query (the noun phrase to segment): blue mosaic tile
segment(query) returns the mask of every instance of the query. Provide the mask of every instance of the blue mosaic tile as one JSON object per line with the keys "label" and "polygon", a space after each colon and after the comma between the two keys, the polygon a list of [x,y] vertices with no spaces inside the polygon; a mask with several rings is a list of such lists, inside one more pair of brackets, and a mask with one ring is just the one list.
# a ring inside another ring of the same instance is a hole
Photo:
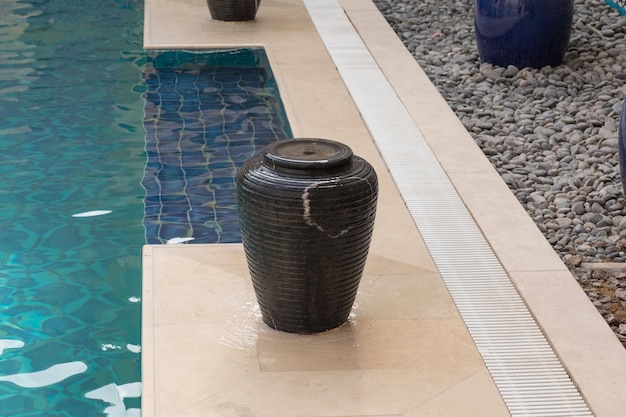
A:
{"label": "blue mosaic tile", "polygon": [[161,51],[150,54],[144,74],[147,89],[144,95],[147,163],[142,184],[146,190],[144,223],[148,243],[164,243],[177,238],[194,238],[187,243],[219,243],[240,242],[240,235],[236,202],[235,179],[238,168],[249,158],[274,141],[291,137],[291,132],[267,58],[262,48],[193,52],[183,51]]}

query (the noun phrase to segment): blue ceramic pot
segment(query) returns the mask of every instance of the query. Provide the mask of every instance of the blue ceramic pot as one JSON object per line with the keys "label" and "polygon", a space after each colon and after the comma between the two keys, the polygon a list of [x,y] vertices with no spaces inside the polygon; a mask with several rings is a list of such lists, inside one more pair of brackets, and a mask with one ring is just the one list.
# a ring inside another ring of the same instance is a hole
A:
{"label": "blue ceramic pot", "polygon": [[474,17],[476,41],[481,61],[500,66],[514,65],[519,68],[529,67],[540,68],[547,65],[556,66],[562,62],[569,43],[573,18],[573,0],[474,0]]}

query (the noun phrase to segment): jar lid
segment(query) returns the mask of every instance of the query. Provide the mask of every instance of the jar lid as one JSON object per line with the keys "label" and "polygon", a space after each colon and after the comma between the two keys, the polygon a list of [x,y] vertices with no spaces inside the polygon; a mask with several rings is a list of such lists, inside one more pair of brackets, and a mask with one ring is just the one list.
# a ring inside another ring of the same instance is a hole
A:
{"label": "jar lid", "polygon": [[267,146],[264,151],[264,162],[281,167],[295,169],[324,169],[336,167],[350,162],[353,155],[351,148],[344,144],[332,140],[312,138],[300,138],[296,139],[282,140],[273,143]]}

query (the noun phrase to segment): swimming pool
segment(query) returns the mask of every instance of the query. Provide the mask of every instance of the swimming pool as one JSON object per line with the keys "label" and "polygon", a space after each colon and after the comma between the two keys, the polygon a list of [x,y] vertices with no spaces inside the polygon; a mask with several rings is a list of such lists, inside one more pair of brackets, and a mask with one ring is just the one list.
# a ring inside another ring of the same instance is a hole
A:
{"label": "swimming pool", "polygon": [[[145,242],[237,242],[238,230],[232,199],[233,178],[228,178],[248,153],[257,151],[263,140],[277,140],[290,134],[287,122],[280,121],[280,107],[272,94],[271,73],[243,65],[240,73],[218,70],[223,63],[209,54],[162,52],[146,54],[142,49],[143,0],[3,0],[0,22],[0,294],[0,416],[134,416],[140,414],[141,374],[140,306],[141,284],[140,250]],[[216,95],[218,90],[222,101],[231,105],[214,112],[197,102],[198,94]],[[271,110],[236,109],[245,102],[252,103],[255,90],[259,95],[259,105],[270,105]],[[247,60],[237,52],[225,52],[238,65]],[[249,141],[256,131],[267,134],[259,143]],[[221,126],[221,134],[209,134],[208,125]],[[233,81],[236,87],[231,97],[223,86]],[[209,113],[221,118],[220,123],[210,121]],[[217,144],[232,145],[217,149]],[[259,123],[249,123],[258,116]]]}

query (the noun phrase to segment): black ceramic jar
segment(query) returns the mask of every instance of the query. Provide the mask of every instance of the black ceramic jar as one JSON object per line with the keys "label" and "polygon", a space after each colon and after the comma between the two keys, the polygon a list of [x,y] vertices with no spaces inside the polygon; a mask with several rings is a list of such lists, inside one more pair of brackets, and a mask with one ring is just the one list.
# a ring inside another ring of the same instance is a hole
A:
{"label": "black ceramic jar", "polygon": [[574,9],[574,0],[474,0],[474,24],[477,46],[481,61],[504,67],[513,65],[520,69],[527,67],[540,68],[547,65],[556,66],[563,61],[570,39]]}
{"label": "black ceramic jar", "polygon": [[315,333],[333,329],[346,321],[353,306],[365,264],[373,231],[378,191],[376,174],[371,165],[361,158],[354,155],[349,147],[338,142],[321,139],[291,139],[276,142],[266,147],[263,153],[247,161],[238,173],[237,190],[242,240],[254,288],[264,322],[272,328],[290,333]]}
{"label": "black ceramic jar", "polygon": [[260,4],[260,0],[207,0],[207,3],[212,19],[216,20],[233,22],[254,20]]}

